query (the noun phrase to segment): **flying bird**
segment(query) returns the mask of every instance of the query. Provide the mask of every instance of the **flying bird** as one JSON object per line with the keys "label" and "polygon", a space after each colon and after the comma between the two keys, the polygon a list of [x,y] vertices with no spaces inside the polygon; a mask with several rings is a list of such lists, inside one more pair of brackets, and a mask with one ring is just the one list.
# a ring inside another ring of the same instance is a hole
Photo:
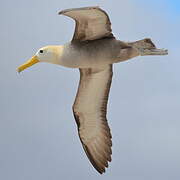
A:
{"label": "flying bird", "polygon": [[153,42],[148,38],[133,42],[124,42],[116,39],[112,32],[110,19],[105,11],[98,7],[85,7],[83,8],[76,8],[63,10],[58,14],[67,16],[75,20],[75,31],[71,42],[64,45],[53,45],[40,48],[34,56],[24,64],[18,67],[17,71],[20,72],[38,62],[44,62],[51,63],[71,68],[79,68],[80,74],[80,80],[78,89],[73,108],[74,117],[76,121],[80,140],[84,150],[91,163],[98,172],[102,174],[108,166],[108,162],[111,162],[112,146],[111,134],[106,117],[107,109],[107,104],[113,73],[113,64],[128,60],[137,56],[156,55],[167,55],[168,51],[164,49],[157,49]]}

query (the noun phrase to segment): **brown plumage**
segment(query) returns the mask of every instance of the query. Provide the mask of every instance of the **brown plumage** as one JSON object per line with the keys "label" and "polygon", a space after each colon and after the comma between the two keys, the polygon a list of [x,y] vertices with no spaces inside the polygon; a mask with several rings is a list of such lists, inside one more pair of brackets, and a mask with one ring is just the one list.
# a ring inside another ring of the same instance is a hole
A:
{"label": "brown plumage", "polygon": [[95,40],[106,37],[113,37],[111,27],[111,23],[107,13],[98,7],[87,7],[83,8],[79,8],[63,10],[64,11],[59,12],[59,14],[62,14],[72,18],[76,21],[76,23],[74,35],[72,41],[78,41]]}
{"label": "brown plumage", "polygon": [[[111,147],[112,145],[110,129],[107,122],[106,116],[107,108],[107,104],[112,77],[113,72],[112,71],[112,65],[109,65],[106,69],[100,70],[102,69],[80,69],[80,81],[78,90],[76,98],[73,107],[74,116],[78,127],[78,133],[84,149],[90,161],[96,170],[100,173],[105,172],[105,167],[108,167],[108,161],[111,162],[111,156],[112,152]],[[89,108],[92,103],[93,106]],[[93,86],[94,82],[96,86]],[[88,87],[92,86],[94,87]]]}

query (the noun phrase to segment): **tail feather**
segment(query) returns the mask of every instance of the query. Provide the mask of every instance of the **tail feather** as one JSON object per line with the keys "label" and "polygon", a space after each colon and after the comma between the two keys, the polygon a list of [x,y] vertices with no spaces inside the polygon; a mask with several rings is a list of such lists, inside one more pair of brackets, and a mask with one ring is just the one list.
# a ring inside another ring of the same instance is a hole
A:
{"label": "tail feather", "polygon": [[152,39],[147,38],[142,40],[141,40],[129,43],[128,44],[137,48],[138,49],[155,49],[156,47],[152,41],[150,40]]}
{"label": "tail feather", "polygon": [[151,39],[147,38],[145,39],[129,43],[127,44],[130,45],[136,49],[137,49],[139,53],[141,56],[154,55],[166,55],[168,54],[168,50],[164,49],[157,49],[153,42],[152,43]]}

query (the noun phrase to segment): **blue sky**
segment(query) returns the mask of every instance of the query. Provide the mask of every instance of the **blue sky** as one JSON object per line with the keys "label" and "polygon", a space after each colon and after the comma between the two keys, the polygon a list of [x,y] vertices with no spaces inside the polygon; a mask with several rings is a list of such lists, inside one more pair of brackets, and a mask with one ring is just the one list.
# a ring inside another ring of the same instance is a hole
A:
{"label": "blue sky", "polygon": [[[172,13],[176,13],[180,14],[180,1],[178,0],[161,0],[161,3],[163,3],[163,2],[167,4]],[[154,0],[153,0],[153,1],[157,2]]]}
{"label": "blue sky", "polygon": [[178,0],[171,0],[173,1],[169,0],[166,0],[170,7],[172,7],[172,11],[174,12],[178,12],[176,13],[180,14],[180,1]]}
{"label": "blue sky", "polygon": [[137,0],[145,5],[147,5],[147,4],[152,7],[156,7],[154,9],[159,11],[162,12],[160,11],[165,11],[166,13],[170,15],[170,14],[172,15],[173,13],[175,18],[180,15],[180,1],[178,0],[153,0],[149,1],[141,0]]}

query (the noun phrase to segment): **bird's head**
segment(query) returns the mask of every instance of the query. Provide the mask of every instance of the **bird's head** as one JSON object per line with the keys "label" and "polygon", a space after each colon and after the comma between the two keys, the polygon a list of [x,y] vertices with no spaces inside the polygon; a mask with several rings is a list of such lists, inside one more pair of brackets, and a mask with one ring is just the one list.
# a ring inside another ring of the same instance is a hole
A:
{"label": "bird's head", "polygon": [[58,64],[58,60],[61,53],[62,48],[59,46],[45,46],[47,47],[40,48],[34,56],[26,62],[17,68],[17,70],[19,73],[29,67],[39,62],[46,62],[54,64]]}

